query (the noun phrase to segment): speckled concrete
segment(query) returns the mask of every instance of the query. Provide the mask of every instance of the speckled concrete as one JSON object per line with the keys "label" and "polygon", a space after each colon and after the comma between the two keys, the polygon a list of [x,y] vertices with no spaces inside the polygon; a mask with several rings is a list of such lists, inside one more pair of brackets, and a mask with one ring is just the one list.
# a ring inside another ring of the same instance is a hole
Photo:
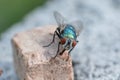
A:
{"label": "speckled concrete", "polygon": [[42,7],[36,9],[31,12],[23,18],[23,20],[18,23],[17,23],[11,28],[4,33],[3,34],[0,40],[0,68],[2,68],[4,72],[2,76],[1,75],[0,80],[17,80],[17,79],[13,70],[12,59],[12,52],[10,42],[11,37],[16,33],[21,31],[25,31],[26,30],[34,27],[52,24],[55,24],[55,21],[52,15],[53,11],[56,10],[60,12],[70,21],[77,19],[82,19],[84,23],[84,29],[80,36],[79,38],[78,36],[79,42],[79,43],[75,49],[73,50],[71,54],[73,59],[75,75],[75,80],[120,80],[120,36],[120,8],[120,0],[58,0],[52,0]]}

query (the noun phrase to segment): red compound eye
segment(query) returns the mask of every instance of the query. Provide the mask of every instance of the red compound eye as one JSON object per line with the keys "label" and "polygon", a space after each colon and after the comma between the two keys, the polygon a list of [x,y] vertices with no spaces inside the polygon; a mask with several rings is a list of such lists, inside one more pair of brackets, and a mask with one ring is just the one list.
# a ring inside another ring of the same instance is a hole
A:
{"label": "red compound eye", "polygon": [[72,47],[75,47],[76,45],[76,41],[73,41],[72,43]]}
{"label": "red compound eye", "polygon": [[61,44],[65,44],[66,43],[66,39],[64,38],[61,39]]}

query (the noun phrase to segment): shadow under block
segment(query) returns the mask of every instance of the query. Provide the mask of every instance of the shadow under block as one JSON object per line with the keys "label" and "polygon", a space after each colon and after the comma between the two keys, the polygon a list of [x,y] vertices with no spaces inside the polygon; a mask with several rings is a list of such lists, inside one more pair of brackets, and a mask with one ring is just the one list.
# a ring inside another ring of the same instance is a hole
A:
{"label": "shadow under block", "polygon": [[[13,54],[14,62],[15,69],[17,74],[20,79],[21,80],[74,80],[72,64],[72,62],[71,58],[66,51],[65,53],[64,51],[63,55],[59,55],[54,59],[51,58],[54,57],[56,55],[58,44],[59,39],[58,39],[56,35],[55,41],[51,46],[47,47],[43,47],[43,46],[48,44],[52,41],[54,30],[55,32],[56,27],[55,25],[51,25],[49,26],[39,27],[23,32],[17,33],[12,39]],[[69,59],[66,61],[67,57]],[[63,48],[59,49],[62,50],[62,49]]]}

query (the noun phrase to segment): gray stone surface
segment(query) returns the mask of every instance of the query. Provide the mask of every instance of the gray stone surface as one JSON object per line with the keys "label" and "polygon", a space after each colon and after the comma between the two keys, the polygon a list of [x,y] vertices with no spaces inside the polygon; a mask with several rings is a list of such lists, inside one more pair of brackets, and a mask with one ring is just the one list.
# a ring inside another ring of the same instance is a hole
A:
{"label": "gray stone surface", "polygon": [[53,24],[55,23],[54,19],[52,15],[53,11],[56,10],[60,12],[70,21],[77,19],[82,19],[84,23],[85,26],[83,31],[78,39],[79,39],[79,43],[75,49],[73,50],[71,54],[73,59],[76,79],[74,80],[120,80],[120,53],[120,19],[120,0],[52,0],[42,7],[38,8],[34,10],[29,14],[24,17],[23,20],[16,24],[10,29],[4,33],[3,34],[0,40],[0,68],[3,68],[4,72],[0,80],[17,80],[17,79],[13,70],[12,59],[12,52],[10,42],[11,37],[16,33],[22,31],[32,28],[35,26],[39,26],[44,25]]}

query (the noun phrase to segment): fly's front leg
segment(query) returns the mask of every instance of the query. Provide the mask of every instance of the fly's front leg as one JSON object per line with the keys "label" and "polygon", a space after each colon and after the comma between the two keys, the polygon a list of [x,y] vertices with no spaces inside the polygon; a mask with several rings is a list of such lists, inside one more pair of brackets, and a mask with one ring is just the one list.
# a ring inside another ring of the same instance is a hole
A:
{"label": "fly's front leg", "polygon": [[58,46],[57,53],[56,54],[53,58],[55,59],[59,52],[60,47],[60,43],[59,41]]}
{"label": "fly's front leg", "polygon": [[[74,48],[74,47],[70,49],[68,53],[69,54]],[[69,55],[68,56],[66,60],[67,62],[69,58]]]}
{"label": "fly's front leg", "polygon": [[60,35],[60,28],[58,27],[56,31],[56,33],[59,38],[59,39],[63,37]]}
{"label": "fly's front leg", "polygon": [[[69,53],[68,51],[69,55],[74,48],[73,46],[69,51]],[[78,43],[80,41],[75,41]]]}
{"label": "fly's front leg", "polygon": [[65,51],[67,49],[62,49],[64,50],[59,54],[62,55]]}
{"label": "fly's front leg", "polygon": [[53,42],[54,44],[55,38],[56,33],[58,37],[61,38],[60,33],[60,32],[59,28],[57,28],[54,33],[52,42],[51,42],[47,45],[42,47],[49,47]]}
{"label": "fly's front leg", "polygon": [[[69,51],[68,53],[70,54],[71,52],[74,48],[73,46]],[[68,55],[68,57],[66,61],[68,61],[69,57]],[[78,43],[80,41],[75,41]]]}
{"label": "fly's front leg", "polygon": [[74,48],[73,46],[72,50],[71,48],[68,53],[70,54],[71,52]]}
{"label": "fly's front leg", "polygon": [[55,30],[53,37],[52,42],[51,41],[48,45],[42,46],[45,47],[49,47],[53,42],[54,44],[56,32]]}

